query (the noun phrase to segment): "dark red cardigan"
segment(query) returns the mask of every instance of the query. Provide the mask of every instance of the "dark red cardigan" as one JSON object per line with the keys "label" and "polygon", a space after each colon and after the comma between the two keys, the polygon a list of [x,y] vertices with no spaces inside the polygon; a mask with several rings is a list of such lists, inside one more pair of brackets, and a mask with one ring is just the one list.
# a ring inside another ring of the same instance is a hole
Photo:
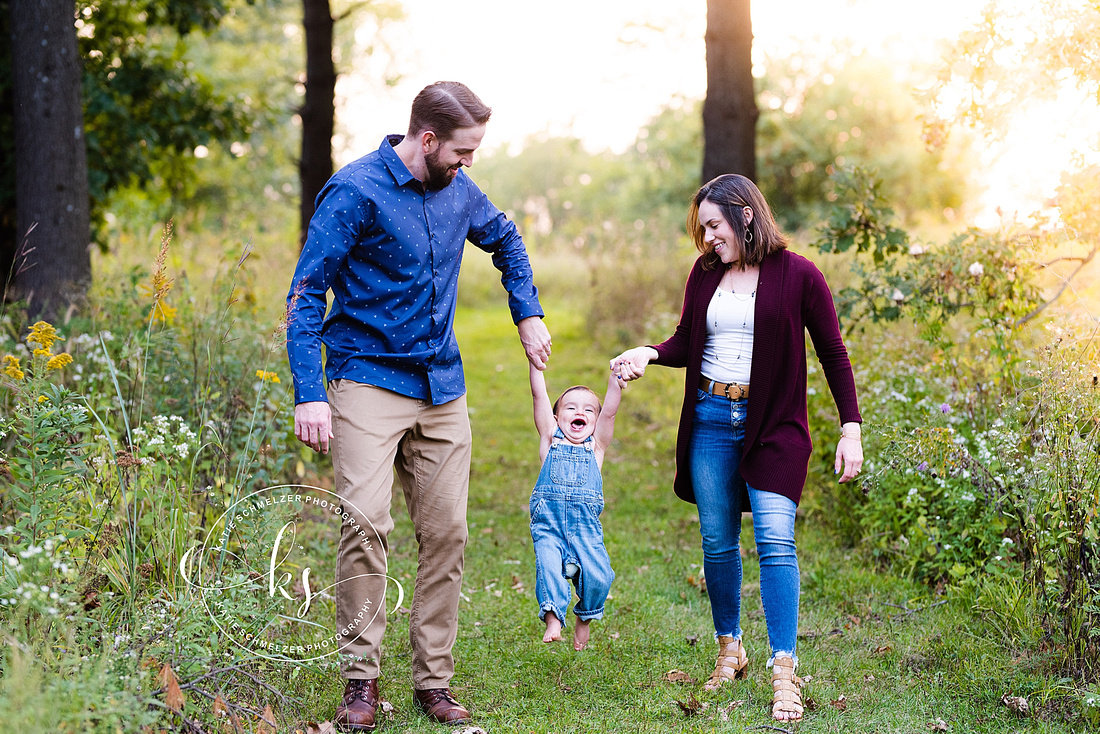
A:
{"label": "dark red cardigan", "polygon": [[[830,290],[822,274],[812,262],[785,249],[766,258],[761,265],[756,298],[753,349],[744,450],[740,467],[741,476],[754,488],[782,494],[798,504],[805,483],[812,446],[808,428],[805,333],[807,329],[838,409],[841,423],[861,422],[851,364],[842,338]],[[672,337],[654,348],[659,355],[654,364],[687,368],[684,398],[677,439],[675,493],[687,502],[695,502],[689,466],[689,446],[706,334],[706,311],[724,271],[720,268],[707,272],[699,258],[688,277],[681,319]],[[747,497],[742,496],[742,507],[749,508]]]}

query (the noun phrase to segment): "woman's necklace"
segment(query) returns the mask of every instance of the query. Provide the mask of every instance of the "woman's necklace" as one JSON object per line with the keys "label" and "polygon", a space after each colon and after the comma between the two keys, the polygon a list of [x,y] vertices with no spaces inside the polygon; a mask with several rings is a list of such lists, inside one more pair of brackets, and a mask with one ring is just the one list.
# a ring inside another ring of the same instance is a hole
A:
{"label": "woman's necklace", "polygon": [[[740,360],[744,354],[747,358],[751,356],[751,345],[749,345],[749,353],[745,354],[745,346],[747,339],[747,322],[749,313],[753,306],[756,293],[755,286],[749,294],[741,293],[739,294],[733,286],[731,278],[729,293],[733,297],[735,305],[740,306],[747,302],[742,311],[742,322],[740,330],[740,339],[735,360]],[[715,308],[714,333],[718,333],[720,308]],[[724,290],[719,286],[717,294],[720,301],[723,296]],[[727,270],[732,273],[732,266]]]}

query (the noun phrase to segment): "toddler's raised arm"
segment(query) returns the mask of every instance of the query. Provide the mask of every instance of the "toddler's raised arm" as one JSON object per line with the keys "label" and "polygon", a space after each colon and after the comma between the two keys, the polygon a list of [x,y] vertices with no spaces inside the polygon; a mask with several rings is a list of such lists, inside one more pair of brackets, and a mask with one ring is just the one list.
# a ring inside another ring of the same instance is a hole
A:
{"label": "toddler's raised arm", "polygon": [[601,411],[597,420],[594,435],[595,441],[600,450],[605,450],[610,444],[613,437],[616,414],[621,401],[622,389],[620,380],[614,371],[610,371],[608,385]]}
{"label": "toddler's raised arm", "polygon": [[556,421],[553,414],[553,408],[547,390],[543,372],[533,365],[529,363],[529,371],[530,385],[533,404],[533,412],[534,422],[540,436],[541,453],[545,456],[545,451],[549,446],[556,427]]}

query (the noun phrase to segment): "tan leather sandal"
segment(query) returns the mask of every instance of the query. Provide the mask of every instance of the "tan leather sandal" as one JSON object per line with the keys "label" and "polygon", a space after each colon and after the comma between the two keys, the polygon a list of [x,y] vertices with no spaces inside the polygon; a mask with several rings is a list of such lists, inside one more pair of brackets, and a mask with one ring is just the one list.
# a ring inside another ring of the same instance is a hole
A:
{"label": "tan leather sandal", "polygon": [[[772,716],[778,721],[797,721],[802,719],[803,707],[801,695],[802,679],[794,675],[795,665],[793,658],[786,656],[774,659],[773,672],[771,678],[773,690],[773,697]],[[781,718],[782,713],[785,717]]]}
{"label": "tan leather sandal", "polygon": [[718,689],[725,680],[735,680],[745,677],[748,658],[740,639],[736,639],[731,636],[718,636],[719,649],[715,669],[704,686],[705,691],[713,691]]}

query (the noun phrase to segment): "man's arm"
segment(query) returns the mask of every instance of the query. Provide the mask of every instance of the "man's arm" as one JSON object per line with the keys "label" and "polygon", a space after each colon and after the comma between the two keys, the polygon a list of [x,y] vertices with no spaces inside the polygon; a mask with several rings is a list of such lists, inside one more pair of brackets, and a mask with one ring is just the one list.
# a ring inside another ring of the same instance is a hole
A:
{"label": "man's arm", "polygon": [[469,188],[470,222],[467,238],[482,250],[491,253],[494,266],[501,274],[501,282],[509,296],[509,308],[529,362],[540,370],[545,368],[550,355],[551,343],[550,335],[540,317],[544,315],[533,280],[533,273],[524,243],[514,223],[490,201],[469,178],[465,178]]}
{"label": "man's arm", "polygon": [[367,209],[357,191],[345,181],[330,181],[318,197],[318,208],[311,222],[307,239],[296,268],[292,286],[287,299],[287,347],[295,394],[295,435],[314,450],[327,453],[332,432],[331,413],[327,402],[321,353],[321,331],[327,304],[327,291],[345,262],[349,251],[358,238],[358,232]]}

